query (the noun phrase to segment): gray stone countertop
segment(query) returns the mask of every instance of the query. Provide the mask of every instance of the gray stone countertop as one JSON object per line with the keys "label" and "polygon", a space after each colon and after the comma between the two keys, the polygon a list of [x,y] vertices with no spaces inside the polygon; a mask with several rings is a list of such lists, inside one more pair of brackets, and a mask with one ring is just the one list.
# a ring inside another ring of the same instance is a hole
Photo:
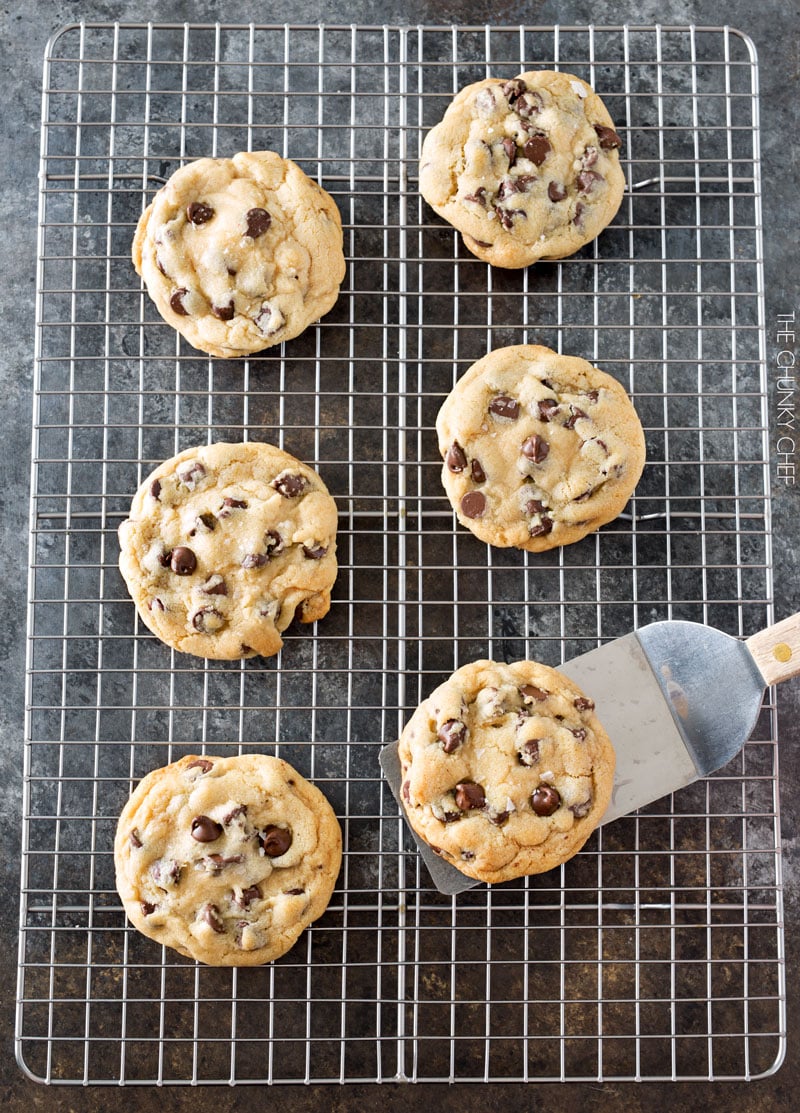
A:
{"label": "gray stone countertop", "polygon": [[[387,1111],[432,1106],[439,1110],[501,1109],[553,1105],[564,1110],[654,1110],[703,1104],[713,1110],[779,1111],[795,1108],[800,1078],[800,1012],[797,988],[800,971],[800,857],[800,681],[789,682],[780,692],[779,709],[789,1034],[787,1059],[774,1076],[750,1083],[503,1085],[305,1087],[171,1090],[168,1097],[154,1088],[44,1088],[26,1080],[14,1063],[13,1037],[25,655],[25,606],[31,393],[33,354],[41,66],[44,47],[53,30],[77,20],[135,20],[336,23],[554,23],[729,24],[751,35],[760,58],[766,285],[767,364],[777,353],[774,335],[778,314],[800,311],[796,230],[800,173],[797,154],[800,5],[779,0],[698,0],[627,0],[495,1],[491,4],[445,0],[309,0],[276,10],[248,0],[232,5],[159,0],[114,3],[101,0],[8,0],[0,6],[0,32],[5,49],[1,75],[4,134],[3,185],[0,201],[6,279],[0,286],[4,330],[1,366],[4,409],[1,492],[5,563],[0,585],[5,634],[2,640],[3,698],[0,708],[0,751],[3,767],[0,800],[4,846],[0,861],[0,1032],[4,1053],[0,1067],[0,1105],[8,1111],[153,1109],[244,1110],[252,1101],[288,1111],[318,1109],[352,1110],[377,1100]],[[800,609],[798,562],[800,492],[781,481],[773,459],[774,599],[778,619]],[[770,429],[774,451],[777,428]]]}

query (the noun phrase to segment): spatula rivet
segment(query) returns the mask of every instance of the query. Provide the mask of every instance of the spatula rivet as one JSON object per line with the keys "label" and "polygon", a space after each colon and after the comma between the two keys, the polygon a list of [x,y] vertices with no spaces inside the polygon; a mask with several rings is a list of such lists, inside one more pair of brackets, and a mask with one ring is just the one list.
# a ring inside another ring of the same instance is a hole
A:
{"label": "spatula rivet", "polygon": [[784,663],[788,662],[792,657],[792,651],[789,645],[785,643],[778,643],[773,650],[773,655],[777,661]]}

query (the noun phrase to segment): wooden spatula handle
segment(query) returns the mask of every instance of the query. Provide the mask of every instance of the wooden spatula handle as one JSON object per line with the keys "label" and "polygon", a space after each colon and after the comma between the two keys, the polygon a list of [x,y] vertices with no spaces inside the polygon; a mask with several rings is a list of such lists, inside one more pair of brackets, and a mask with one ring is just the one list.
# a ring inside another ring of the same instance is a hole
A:
{"label": "wooden spatula handle", "polygon": [[763,630],[749,638],[746,643],[767,684],[775,684],[800,674],[800,614],[796,614]]}

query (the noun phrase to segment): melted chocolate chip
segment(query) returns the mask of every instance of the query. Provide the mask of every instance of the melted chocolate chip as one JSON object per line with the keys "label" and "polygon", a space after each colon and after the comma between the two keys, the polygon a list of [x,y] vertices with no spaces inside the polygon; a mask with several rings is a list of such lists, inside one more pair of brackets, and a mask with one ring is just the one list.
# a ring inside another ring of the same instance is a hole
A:
{"label": "melted chocolate chip", "polygon": [[209,532],[213,532],[217,525],[217,518],[210,512],[207,511],[200,514],[196,519],[196,523],[195,528],[190,535],[193,535],[199,529]]}
{"label": "melted chocolate chip", "polygon": [[158,597],[154,597],[148,604],[148,608],[152,611],[166,612],[166,607],[162,600]]}
{"label": "melted chocolate chip", "polygon": [[198,815],[192,820],[191,829],[191,835],[196,841],[204,843],[214,841],[222,835],[223,829],[222,825],[205,815]]}
{"label": "melted chocolate chip", "polygon": [[251,569],[265,566],[268,562],[268,556],[264,553],[258,553],[256,554],[248,554],[244,556],[241,563],[241,567],[247,569]]}
{"label": "melted chocolate chip", "polygon": [[598,159],[599,155],[596,147],[588,146],[584,152],[581,162],[583,168],[587,169],[595,165]]}
{"label": "melted chocolate chip", "polygon": [[521,451],[524,456],[535,463],[542,463],[547,457],[549,453],[549,444],[545,439],[537,434],[534,434],[522,444]]}
{"label": "melted chocolate chip", "polygon": [[234,819],[247,814],[247,805],[238,805],[223,817],[223,824],[226,825],[230,824]]}
{"label": "melted chocolate chip", "polygon": [[225,623],[224,615],[217,609],[211,606],[204,606],[196,611],[192,617],[192,624],[195,630],[202,633],[215,633],[219,631]]}
{"label": "melted chocolate chip", "polygon": [[231,516],[231,512],[236,509],[245,509],[249,506],[246,500],[237,499],[229,497],[224,497],[222,506],[218,512],[217,517],[221,520],[225,519]]}
{"label": "melted chocolate chip", "polygon": [[302,895],[305,893],[305,889],[298,887],[283,891],[285,895]]}
{"label": "melted chocolate chip", "polygon": [[450,719],[442,724],[437,733],[437,738],[443,742],[443,749],[445,753],[450,754],[456,751],[466,738],[467,730],[466,725],[463,721],[455,719]]}
{"label": "melted chocolate chip", "polygon": [[201,202],[192,202],[187,207],[186,213],[189,221],[195,225],[201,225],[210,221],[215,214],[215,210],[211,207]]}
{"label": "melted chocolate chip", "polygon": [[156,478],[152,483],[150,487],[150,496],[156,500],[159,500],[162,489],[161,482]]}
{"label": "melted chocolate chip", "polygon": [[586,801],[570,806],[570,809],[576,818],[582,818],[586,816],[591,809],[593,802],[591,795]]}
{"label": "melted chocolate chip", "polygon": [[187,288],[178,288],[171,295],[169,304],[172,310],[177,314],[183,316],[188,316],[189,313],[184,304],[184,298],[188,293]]}
{"label": "melted chocolate chip", "polygon": [[201,590],[204,594],[225,596],[228,594],[226,582],[218,573],[211,577],[202,585]]}
{"label": "melted chocolate chip", "polygon": [[317,560],[322,559],[328,553],[328,548],[321,545],[311,547],[303,544],[302,549],[304,554],[308,559]]}
{"label": "melted chocolate chip", "polygon": [[258,885],[252,885],[242,890],[241,897],[239,902],[241,907],[248,908],[252,902],[262,899],[262,894]]}
{"label": "melted chocolate chip", "polygon": [[567,191],[566,186],[555,181],[551,181],[548,186],[548,196],[551,202],[556,203],[564,200],[567,196]]}
{"label": "melted chocolate chip", "polygon": [[292,842],[292,834],[286,829],[273,825],[269,825],[258,836],[261,849],[266,856],[273,858],[283,855],[289,848]]}
{"label": "melted chocolate chip", "polygon": [[463,200],[481,205],[482,207],[486,207],[486,191],[485,187],[481,186],[476,191],[474,194],[465,195]]}
{"label": "melted chocolate chip", "polygon": [[168,887],[177,885],[179,883],[182,871],[181,865],[173,859],[161,859],[153,863],[150,869],[151,875],[156,883],[161,887]]}
{"label": "melted chocolate chip", "polygon": [[518,760],[523,766],[530,767],[537,763],[540,757],[539,742],[534,739],[526,742],[522,747],[518,753]]}
{"label": "melted chocolate chip", "polygon": [[272,316],[272,310],[269,305],[264,304],[257,315],[254,317],[254,321],[259,331],[266,335],[269,329],[269,323]]}
{"label": "melted chocolate chip", "polygon": [[578,407],[572,406],[570,408],[570,415],[564,423],[564,428],[570,429],[574,429],[577,420],[582,419],[587,417],[586,413]]}
{"label": "melted chocolate chip", "polygon": [[497,826],[503,826],[507,821],[510,815],[509,811],[505,810],[499,812],[493,813],[488,816],[491,823]]}
{"label": "melted chocolate chip", "polygon": [[555,789],[548,785],[540,785],[533,793],[531,799],[531,805],[534,812],[538,815],[544,817],[548,817],[556,811],[560,805],[561,801],[560,795]]}
{"label": "melted chocolate chip", "polygon": [[223,321],[229,321],[235,316],[235,308],[233,299],[231,299],[227,305],[219,306],[212,304],[211,309],[214,316]]}
{"label": "melted chocolate chip", "polygon": [[480,484],[484,483],[486,480],[486,475],[478,459],[474,457],[471,463],[471,476],[474,482]]}
{"label": "melted chocolate chip", "polygon": [[169,277],[168,273],[158,253],[156,251],[155,261],[157,268],[164,277]]}
{"label": "melted chocolate chip", "polygon": [[222,934],[225,932],[224,922],[217,906],[208,902],[203,908],[201,914],[203,920],[210,926],[215,933]]}
{"label": "melted chocolate chip", "polygon": [[529,530],[529,535],[532,537],[543,536],[547,535],[552,531],[553,525],[552,519],[546,516],[543,516],[538,524],[532,525]]}
{"label": "melted chocolate chip", "polygon": [[582,741],[587,737],[587,730],[584,728],[575,728],[577,729],[570,728],[570,731],[577,740]]}
{"label": "melted chocolate chip", "polygon": [[467,464],[467,460],[465,452],[457,442],[454,442],[448,450],[446,456],[446,464],[449,470],[454,473],[459,473],[463,471]]}
{"label": "melted chocolate chip", "polygon": [[185,486],[191,490],[195,488],[200,480],[206,476],[206,469],[200,461],[196,460],[184,462],[177,470],[176,474],[179,481]]}
{"label": "melted chocolate chip", "polygon": [[538,514],[544,513],[547,508],[541,500],[531,499],[526,504],[525,508],[527,513],[532,516]]}
{"label": "melted chocolate chip", "polygon": [[527,684],[520,687],[520,692],[526,702],[531,700],[539,702],[546,700],[548,697],[548,693],[542,689],[532,684]]}
{"label": "melted chocolate chip", "polygon": [[511,105],[522,95],[527,92],[527,86],[524,80],[520,78],[515,78],[505,82],[502,86],[502,92]]}
{"label": "melted chocolate chip", "polygon": [[505,394],[501,394],[494,397],[489,405],[489,411],[499,417],[514,420],[518,419],[520,407],[517,400]]}
{"label": "melted chocolate chip", "polygon": [[244,859],[242,854],[225,857],[218,853],[214,853],[203,858],[202,860],[209,872],[218,873],[228,865],[241,863]]}
{"label": "melted chocolate chip", "polygon": [[526,142],[523,149],[524,156],[538,166],[541,165],[545,160],[552,149],[552,145],[546,136],[537,134],[530,137]]}
{"label": "melted chocolate chip", "polygon": [[213,767],[213,763],[205,758],[199,758],[186,765],[185,769],[199,768],[203,774],[208,773]]}
{"label": "melted chocolate chip", "polygon": [[578,711],[594,710],[595,706],[594,701],[586,697],[581,696],[576,698],[574,701],[574,706]]}
{"label": "melted chocolate chip", "polygon": [[297,496],[303,492],[307,486],[307,481],[304,476],[290,473],[286,473],[278,476],[272,483],[272,487],[285,498],[292,498]]}
{"label": "melted chocolate chip", "polygon": [[408,780],[407,780],[402,783],[401,790],[401,794],[406,803],[410,803],[410,784]]}
{"label": "melted chocolate chip", "polygon": [[474,852],[468,849],[462,849],[460,853],[461,860],[467,861],[474,860],[475,856]]}
{"label": "melted chocolate chip", "polygon": [[622,141],[619,135],[612,129],[603,125],[594,125],[594,129],[598,136],[601,148],[608,150],[621,148]]}
{"label": "melted chocolate chip", "polygon": [[576,205],[572,223],[577,226],[582,226],[583,220],[583,216],[585,209],[585,205],[579,200]]}
{"label": "melted chocolate chip", "polygon": [[484,791],[481,785],[470,782],[460,782],[456,787],[454,793],[456,805],[463,811],[474,810],[480,810],[486,806],[486,800]]}
{"label": "melted chocolate chip", "polygon": [[462,497],[460,505],[461,510],[464,515],[469,518],[478,518],[482,516],[486,510],[487,502],[485,495],[479,491],[472,491],[467,493]]}
{"label": "melted chocolate chip", "polygon": [[577,182],[580,192],[585,193],[592,191],[597,183],[604,180],[602,175],[591,170],[582,170],[577,177]]}
{"label": "melted chocolate chip", "polygon": [[502,145],[509,161],[509,169],[514,164],[517,154],[517,145],[513,138],[509,137],[504,137],[502,141]]}
{"label": "melted chocolate chip", "polygon": [[538,402],[539,420],[545,423],[550,421],[554,413],[558,408],[558,402],[553,399],[545,398]]}
{"label": "melted chocolate chip", "polygon": [[195,555],[192,550],[184,546],[178,546],[172,551],[169,564],[174,573],[181,576],[188,575],[194,572],[197,566],[197,561]]}
{"label": "melted chocolate chip", "polygon": [[587,399],[592,403],[597,403],[599,399],[599,390],[593,389],[585,393]]}
{"label": "melted chocolate chip", "polygon": [[266,232],[269,228],[271,224],[271,216],[264,208],[252,208],[245,214],[247,223],[246,235],[251,238],[257,238]]}
{"label": "melted chocolate chip", "polygon": [[147,901],[141,901],[140,906],[142,913],[145,917],[150,915],[157,909],[158,905]]}
{"label": "melted chocolate chip", "polygon": [[143,844],[139,836],[138,830],[134,827],[129,833],[129,841],[132,847],[137,848],[141,848]]}

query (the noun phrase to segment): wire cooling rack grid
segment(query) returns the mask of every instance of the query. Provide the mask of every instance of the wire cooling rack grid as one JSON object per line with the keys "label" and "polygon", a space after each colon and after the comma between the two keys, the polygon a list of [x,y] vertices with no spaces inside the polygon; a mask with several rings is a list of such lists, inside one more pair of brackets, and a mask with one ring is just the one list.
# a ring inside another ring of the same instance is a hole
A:
{"label": "wire cooling rack grid", "polygon": [[[479,656],[538,658],[552,665],[653,619],[689,617],[746,637],[770,620],[771,583],[761,273],[756,60],[747,39],[725,28],[456,28],[79,25],[62,30],[50,44],[45,67],[38,321],[34,425],[26,761],[18,1027],[18,1059],[29,1075],[52,1082],[158,1083],[420,1079],[500,1080],[757,1077],[780,1064],[785,1030],[774,705],[768,702],[745,752],[720,774],[599,831],[581,854],[556,872],[447,899],[433,888],[379,773],[378,754],[426,693],[457,666]],[[326,790],[343,823],[346,859],[330,910],[281,961],[241,972],[198,967],[127,928],[113,885],[114,820],[138,777],[186,752],[234,753],[239,747],[280,753]],[[155,463],[192,443],[244,437],[274,441],[318,467],[339,504],[341,571],[331,612],[314,630],[292,628],[279,658],[226,664],[175,656],[137,623],[116,567],[116,528],[137,485]],[[484,547],[455,523],[441,488],[433,425],[439,404],[457,377],[489,348],[527,339],[586,357],[618,377],[632,393],[647,432],[649,462],[628,515],[566,550],[536,556]],[[296,341],[247,361],[212,361],[187,348],[157,316],[128,261],[134,222],[155,191],[184,160],[268,146],[295,158],[335,196],[343,214],[349,274],[335,310]],[[415,182],[420,138],[462,84],[550,65],[580,74],[600,90],[623,136],[628,192],[612,228],[573,258],[513,273],[487,269],[419,199]]]}

